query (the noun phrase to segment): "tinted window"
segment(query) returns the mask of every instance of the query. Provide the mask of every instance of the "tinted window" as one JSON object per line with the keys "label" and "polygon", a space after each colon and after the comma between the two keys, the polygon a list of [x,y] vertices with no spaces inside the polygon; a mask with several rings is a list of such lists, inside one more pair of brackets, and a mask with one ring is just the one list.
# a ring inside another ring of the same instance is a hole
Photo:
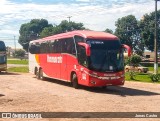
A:
{"label": "tinted window", "polygon": [[69,38],[67,39],[66,40],[66,45],[67,49],[66,47],[67,53],[74,55],[76,55],[75,46],[73,38]]}
{"label": "tinted window", "polygon": [[6,49],[5,45],[3,41],[0,41],[0,51],[6,51]]}
{"label": "tinted window", "polygon": [[74,37],[76,44],[79,42],[85,42],[85,39],[83,37],[79,36],[74,36]]}
{"label": "tinted window", "polygon": [[38,43],[34,43],[33,45],[33,43],[29,45],[29,52],[32,54],[39,54],[40,52],[40,44]]}
{"label": "tinted window", "polygon": [[87,60],[86,51],[85,47],[81,46],[78,46],[78,59],[80,64],[86,67],[87,67],[88,63],[87,65]]}

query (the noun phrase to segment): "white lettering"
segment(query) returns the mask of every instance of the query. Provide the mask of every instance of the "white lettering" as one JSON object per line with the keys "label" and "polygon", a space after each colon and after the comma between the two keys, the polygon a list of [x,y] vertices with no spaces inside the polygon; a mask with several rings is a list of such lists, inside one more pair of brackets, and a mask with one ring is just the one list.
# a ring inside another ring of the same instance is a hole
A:
{"label": "white lettering", "polygon": [[58,57],[54,57],[47,55],[47,62],[52,63],[62,63],[62,59],[64,59],[60,56]]}

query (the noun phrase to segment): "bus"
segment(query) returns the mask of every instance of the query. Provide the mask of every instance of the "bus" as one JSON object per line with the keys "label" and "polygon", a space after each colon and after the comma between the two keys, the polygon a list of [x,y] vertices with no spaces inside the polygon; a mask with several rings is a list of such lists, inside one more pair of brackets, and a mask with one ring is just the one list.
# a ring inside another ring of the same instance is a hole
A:
{"label": "bus", "polygon": [[35,74],[37,78],[42,80],[46,77],[64,81],[71,82],[74,88],[78,88],[80,84],[91,87],[105,87],[111,85],[123,85],[125,81],[124,68],[124,50],[127,50],[127,56],[131,56],[131,50],[129,46],[125,45],[120,42],[119,38],[114,35],[108,33],[102,32],[93,31],[85,30],[75,30],[77,31],[68,32],[51,36],[46,37],[41,39],[30,41],[29,46],[29,72]]}
{"label": "bus", "polygon": [[7,69],[7,55],[5,43],[2,41],[0,41],[0,73],[2,71],[6,71]]}

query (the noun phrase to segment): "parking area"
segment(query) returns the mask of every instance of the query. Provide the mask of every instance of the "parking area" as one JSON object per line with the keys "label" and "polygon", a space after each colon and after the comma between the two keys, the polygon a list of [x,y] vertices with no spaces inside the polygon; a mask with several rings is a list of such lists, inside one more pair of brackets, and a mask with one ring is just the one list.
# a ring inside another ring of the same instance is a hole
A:
{"label": "parking area", "polygon": [[[93,88],[83,87],[83,86],[79,89],[75,89],[69,85],[70,83],[59,81],[60,80],[46,79],[45,81],[37,80],[34,75],[28,73],[22,74],[24,73],[0,73],[0,111],[3,112],[160,112],[160,85],[158,84],[145,83],[135,82],[126,81],[125,85],[122,87],[116,87],[112,86],[105,89],[97,88]],[[49,121],[52,119],[42,119]],[[121,119],[126,121],[129,119]],[[98,118],[93,120],[99,120]],[[128,120],[134,120],[133,118]],[[59,118],[55,120],[60,120]],[[68,118],[64,120],[69,120]],[[101,120],[106,120],[105,118]],[[117,118],[113,120],[118,120]],[[81,119],[76,119],[79,120]],[[90,120],[92,119],[87,119]],[[151,120],[153,119],[148,119]]]}

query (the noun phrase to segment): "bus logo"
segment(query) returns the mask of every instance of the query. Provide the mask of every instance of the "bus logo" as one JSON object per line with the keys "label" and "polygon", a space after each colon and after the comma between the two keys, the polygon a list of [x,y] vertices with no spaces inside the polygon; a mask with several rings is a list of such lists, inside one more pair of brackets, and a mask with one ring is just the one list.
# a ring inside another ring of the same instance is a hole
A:
{"label": "bus logo", "polygon": [[47,55],[47,62],[50,63],[62,63],[62,57],[61,56],[57,57],[55,57]]}

